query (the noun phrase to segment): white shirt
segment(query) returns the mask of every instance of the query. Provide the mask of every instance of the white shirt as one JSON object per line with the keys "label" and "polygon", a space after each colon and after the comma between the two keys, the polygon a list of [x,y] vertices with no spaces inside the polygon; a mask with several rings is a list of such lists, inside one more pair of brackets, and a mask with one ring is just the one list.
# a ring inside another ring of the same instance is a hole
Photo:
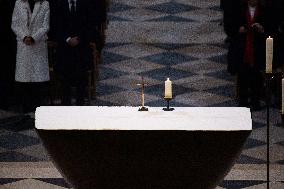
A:
{"label": "white shirt", "polygon": [[[69,9],[71,12],[71,10],[72,2],[71,4],[72,0],[69,0],[68,1],[69,5]],[[77,0],[73,0],[74,2],[74,6],[76,11]]]}
{"label": "white shirt", "polygon": [[253,7],[249,6],[249,10],[251,18],[254,18],[255,13],[256,9],[256,7]]}

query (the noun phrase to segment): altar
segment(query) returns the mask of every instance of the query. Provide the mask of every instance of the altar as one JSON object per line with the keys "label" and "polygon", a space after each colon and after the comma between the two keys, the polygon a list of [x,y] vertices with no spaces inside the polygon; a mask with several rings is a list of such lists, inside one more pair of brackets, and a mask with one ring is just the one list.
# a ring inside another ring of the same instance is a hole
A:
{"label": "altar", "polygon": [[179,188],[212,189],[224,178],[241,152],[242,148],[252,129],[251,114],[249,108],[227,107],[177,107],[171,112],[163,111],[161,107],[149,107],[149,111],[139,112],[137,107],[96,107],[92,106],[80,107],[37,107],[36,116],[36,129],[54,163],[61,173],[76,189],[97,189],[168,188]]}

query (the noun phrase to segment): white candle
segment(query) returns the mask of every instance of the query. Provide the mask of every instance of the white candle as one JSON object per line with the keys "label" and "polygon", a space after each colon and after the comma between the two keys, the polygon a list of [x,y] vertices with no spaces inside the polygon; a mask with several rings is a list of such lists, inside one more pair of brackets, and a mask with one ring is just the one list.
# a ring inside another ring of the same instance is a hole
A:
{"label": "white candle", "polygon": [[171,82],[169,78],[167,78],[167,80],[165,82],[165,98],[172,98],[172,80]]}
{"label": "white candle", "polygon": [[282,79],[282,103],[281,114],[284,114],[284,79]]}
{"label": "white candle", "polygon": [[273,55],[273,37],[272,39],[269,35],[269,38],[266,39],[266,73],[272,73],[272,69]]}

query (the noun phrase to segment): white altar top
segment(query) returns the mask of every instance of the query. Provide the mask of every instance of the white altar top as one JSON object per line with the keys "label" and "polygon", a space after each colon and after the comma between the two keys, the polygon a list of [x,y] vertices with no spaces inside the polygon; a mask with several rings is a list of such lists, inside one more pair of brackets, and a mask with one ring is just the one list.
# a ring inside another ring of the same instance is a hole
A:
{"label": "white altar top", "polygon": [[107,107],[85,106],[45,106],[37,108],[35,118],[35,125],[37,129],[46,130],[172,130],[195,131],[231,131],[252,130],[252,122],[250,109],[246,108],[232,107],[175,107],[175,111],[169,112],[163,111],[161,107],[149,107],[149,112],[139,112],[137,107]]}

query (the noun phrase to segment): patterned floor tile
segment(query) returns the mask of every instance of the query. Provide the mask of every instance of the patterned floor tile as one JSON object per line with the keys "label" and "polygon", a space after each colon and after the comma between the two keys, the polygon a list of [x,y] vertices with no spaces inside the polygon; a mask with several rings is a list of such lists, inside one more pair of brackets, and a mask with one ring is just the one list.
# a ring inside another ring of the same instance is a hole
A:
{"label": "patterned floor tile", "polygon": [[145,45],[152,46],[162,49],[169,51],[173,51],[179,49],[188,47],[193,46],[193,44],[183,43],[150,43]]}
{"label": "patterned floor tile", "polygon": [[180,70],[179,70],[172,68],[168,67],[170,68],[165,68],[153,70],[148,72],[143,72],[139,74],[147,77],[162,81],[164,81],[168,78],[171,78],[172,81],[178,80],[185,77],[189,77],[195,75],[194,73],[187,72]]}
{"label": "patterned floor tile", "polygon": [[4,189],[29,189],[33,188],[44,189],[66,189],[66,187],[56,186],[58,185],[51,184],[37,180],[33,179],[24,179],[26,180],[22,180],[11,183],[10,183],[0,186]]}
{"label": "patterned floor tile", "polygon": [[191,56],[179,54],[180,53],[167,52],[163,52],[163,53],[152,55],[145,57],[142,59],[150,62],[154,62],[163,65],[169,65],[167,66],[175,65],[180,63],[193,61],[197,60],[197,59]]}
{"label": "patterned floor tile", "polygon": [[[247,156],[259,159],[266,161],[267,155],[267,149],[266,144],[265,146],[261,146],[249,149],[244,149],[242,153],[243,155],[247,155]],[[270,161],[272,162],[276,162],[284,159],[284,147],[282,146],[276,145],[272,145],[274,146],[270,146]]]}
{"label": "patterned floor tile", "polygon": [[220,55],[224,55],[227,51],[226,49],[210,45],[206,44],[198,44],[200,45],[195,45],[188,47],[176,50],[176,52],[181,53],[183,54],[192,56],[200,59],[200,58],[204,59],[205,58],[209,58],[213,56]]}
{"label": "patterned floor tile", "polygon": [[15,152],[22,153],[20,154],[31,156],[36,158],[40,161],[49,161],[49,156],[48,156],[46,151],[45,150],[44,148],[43,150],[42,144],[37,144],[39,145],[34,145],[19,149],[15,150]]}
{"label": "patterned floor tile", "polygon": [[[118,86],[124,89],[130,90],[134,90],[135,89],[140,88],[137,84],[141,83],[142,78],[140,77],[142,76],[131,74],[133,75],[127,75],[112,79],[112,78],[105,80],[101,80],[100,83],[102,85]],[[149,78],[144,75],[144,80],[148,87],[149,86],[156,85],[161,83],[161,81]]]}
{"label": "patterned floor tile", "polygon": [[239,189],[246,188],[257,185],[262,184],[265,182],[263,181],[222,181],[224,182],[220,185],[223,187],[227,189]]}
{"label": "patterned floor tile", "polygon": [[126,90],[125,89],[118,86],[110,85],[106,85],[98,84],[96,88],[96,95],[99,96],[109,95],[110,94],[122,91]]}
{"label": "patterned floor tile", "polygon": [[249,138],[246,143],[244,147],[244,149],[249,149],[254,148],[259,146],[263,146],[267,144],[266,143],[262,141],[257,140]]}
{"label": "patterned floor tile", "polygon": [[[212,90],[217,88],[218,90],[218,87],[231,86],[232,86],[232,82],[220,79],[216,79],[211,77],[204,77],[199,80],[195,82],[190,84],[190,88],[191,87],[197,90],[204,91],[211,92]],[[222,94],[220,95],[224,95],[226,94]],[[217,91],[216,94],[218,94]],[[232,92],[233,94],[233,91]]]}
{"label": "patterned floor tile", "polygon": [[195,10],[187,12],[185,12],[177,14],[177,16],[179,16],[183,18],[189,19],[200,22],[210,22],[214,20],[221,19],[222,17],[222,12],[214,10],[202,9],[198,9],[200,10]]}
{"label": "patterned floor tile", "polygon": [[257,130],[255,129],[266,127],[266,124],[257,122],[255,121],[253,121],[253,130]]}
{"label": "patterned floor tile", "polygon": [[0,178],[0,187],[2,185],[11,183],[16,182],[24,179],[9,178]]}
{"label": "patterned floor tile", "polygon": [[219,1],[205,0],[199,1],[201,0],[189,0],[191,1],[185,0],[175,0],[176,2],[189,5],[201,8],[208,8],[214,6],[219,6],[220,2]]}
{"label": "patterned floor tile", "polygon": [[126,11],[136,8],[132,6],[131,6],[121,3],[111,3],[110,5],[109,12],[112,13]]}
{"label": "patterned floor tile", "polygon": [[46,183],[52,184],[58,186],[64,187],[67,188],[71,188],[71,185],[68,183],[62,178],[38,178],[40,179],[35,179]]}
{"label": "patterned floor tile", "polygon": [[103,55],[103,60],[104,64],[108,64],[122,61],[129,59],[131,58],[117,54],[108,52],[109,51],[103,51],[102,57]]}
{"label": "patterned floor tile", "polygon": [[194,73],[196,73],[202,76],[205,73],[209,72],[209,73],[213,72],[213,70],[217,71],[221,69],[220,64],[212,62],[210,62],[205,59],[199,59],[195,61],[181,63],[176,65],[172,66],[173,68],[177,69]]}
{"label": "patterned floor tile", "polygon": [[225,64],[227,64],[227,54],[223,54],[219,55],[209,58],[209,60],[220,63]]}
{"label": "patterned floor tile", "polygon": [[128,10],[126,15],[125,12],[119,12],[112,14],[114,16],[125,19],[132,21],[139,22],[148,21],[146,20],[156,19],[165,16],[167,16],[167,14],[162,14],[158,12],[152,10],[146,9],[140,8],[142,9],[137,8],[137,9]]}
{"label": "patterned floor tile", "polygon": [[35,157],[27,155],[25,155],[21,153],[10,151],[5,151],[7,152],[0,153],[0,162],[36,162],[41,161],[41,160]]}
{"label": "patterned floor tile", "polygon": [[120,77],[124,75],[128,75],[126,74],[128,73],[119,71],[109,68],[108,68],[101,66],[100,68],[100,72],[99,79],[101,80],[112,79]]}
{"label": "patterned floor tile", "polygon": [[119,47],[126,45],[129,45],[131,43],[127,43],[115,42],[108,42],[107,44],[106,42],[104,49],[107,50],[112,48]]}
{"label": "patterned floor tile", "polygon": [[[111,102],[117,104],[118,104],[121,106],[139,106],[141,103],[141,92],[131,91],[124,91],[122,92],[114,93],[110,95],[106,95],[98,98],[100,100]],[[145,96],[145,103],[149,102],[150,101],[154,101],[159,99],[159,97],[154,96],[150,95],[146,95],[148,96]]]}
{"label": "patterned floor tile", "polygon": [[115,70],[127,72],[131,74],[137,74],[142,72],[154,70],[158,69],[165,68],[165,66],[158,64],[141,60],[139,59],[132,59],[130,60],[122,61],[118,63],[107,65],[103,67],[110,68],[111,68]]}
{"label": "patterned floor tile", "polygon": [[146,20],[146,21],[151,22],[196,22],[192,19],[186,18],[170,15],[162,17]]}
{"label": "patterned floor tile", "polygon": [[118,22],[130,22],[131,20],[119,17],[118,16],[108,15],[108,20],[113,22],[117,21]]}
{"label": "patterned floor tile", "polygon": [[0,143],[0,147],[10,150],[14,150],[17,149],[22,148],[33,145],[40,144],[40,140],[37,138],[31,137],[24,135],[16,133],[12,133],[7,135],[2,135],[1,138]]}
{"label": "patterned floor tile", "polygon": [[256,158],[254,158],[250,156],[244,155],[242,154],[236,162],[238,164],[264,164],[266,163],[266,159],[264,160]]}
{"label": "patterned floor tile", "polygon": [[128,44],[130,45],[126,45],[117,47],[107,50],[109,52],[110,52],[128,57],[134,58],[138,59],[136,58],[144,57],[148,56],[162,53],[163,51],[162,49],[147,45],[148,44]]}
{"label": "patterned floor tile", "polygon": [[197,9],[197,7],[192,6],[171,1],[166,3],[158,4],[147,7],[147,9],[153,10],[164,13],[170,14],[174,14],[187,11],[191,11]]}
{"label": "patterned floor tile", "polygon": [[202,92],[192,92],[194,93],[180,95],[176,96],[175,100],[180,103],[186,104],[190,104],[191,106],[204,107],[209,106],[212,104],[214,104],[227,101],[231,99],[229,98],[228,98],[216,95],[210,93]]}
{"label": "patterned floor tile", "polygon": [[131,6],[138,8],[146,7],[149,6],[159,4],[170,2],[172,0],[150,0],[152,1],[144,0],[112,0],[112,2],[121,3]]}

